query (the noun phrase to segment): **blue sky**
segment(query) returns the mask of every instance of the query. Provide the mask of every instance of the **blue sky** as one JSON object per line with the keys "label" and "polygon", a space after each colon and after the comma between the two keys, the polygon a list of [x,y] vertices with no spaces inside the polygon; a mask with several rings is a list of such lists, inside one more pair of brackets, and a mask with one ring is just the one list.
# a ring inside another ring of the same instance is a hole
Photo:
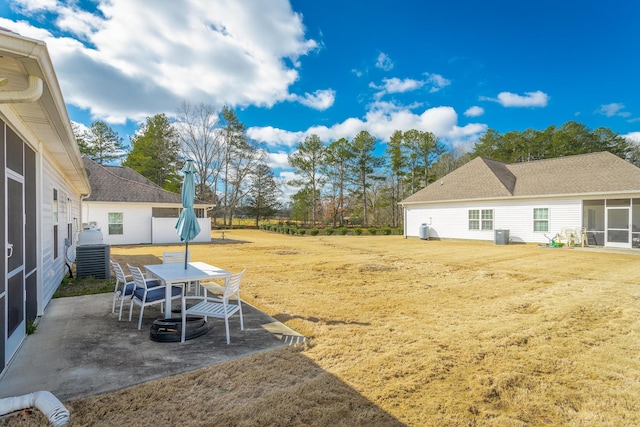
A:
{"label": "blue sky", "polygon": [[266,0],[108,0],[78,1],[36,0],[1,0],[0,5],[0,26],[47,43],[71,119],[87,126],[96,119],[104,120],[127,140],[144,118],[161,112],[173,116],[182,101],[233,107],[253,138],[265,144],[270,153],[270,165],[286,179],[286,157],[305,136],[316,133],[326,142],[342,137],[352,138],[363,129],[380,139],[380,151],[393,131],[415,129],[431,131],[449,148],[469,148],[489,127],[502,132],[531,128],[539,130],[575,119],[592,129],[603,126],[640,143],[640,33],[637,28],[640,2],[627,0],[595,1],[490,1]]}

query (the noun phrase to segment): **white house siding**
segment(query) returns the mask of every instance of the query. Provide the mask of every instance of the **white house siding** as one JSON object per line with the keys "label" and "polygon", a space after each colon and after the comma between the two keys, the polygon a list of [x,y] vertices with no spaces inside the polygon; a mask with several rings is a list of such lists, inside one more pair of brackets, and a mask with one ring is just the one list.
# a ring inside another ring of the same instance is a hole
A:
{"label": "white house siding", "polygon": [[[152,218],[152,224],[153,244],[160,244],[181,243],[175,227],[177,220],[176,218]],[[192,242],[211,242],[211,218],[198,218],[198,223],[201,230]]]}
{"label": "white house siding", "polygon": [[[407,236],[419,236],[419,231],[421,224],[429,225],[429,238],[446,238],[480,240],[493,240],[496,228],[508,230],[511,241],[548,243],[547,236],[551,237],[566,228],[582,228],[582,206],[581,199],[551,199],[495,201],[484,201],[411,205],[405,206],[405,232]],[[472,209],[492,209],[494,221],[493,230],[469,230],[468,212]],[[533,231],[533,208],[549,208],[549,229],[547,233]]]}
{"label": "white house siding", "polygon": [[[96,226],[102,231],[103,243],[111,245],[134,244],[154,244],[181,243],[175,227],[178,218],[152,218],[152,207],[177,207],[173,205],[153,204],[141,203],[89,202],[84,201],[82,206],[83,222],[96,222]],[[109,235],[108,216],[110,212],[123,212],[123,235]],[[211,227],[209,218],[199,218],[198,222],[202,230],[193,242],[211,242]]]}
{"label": "white house siding", "polygon": [[[44,152],[40,157],[42,174],[42,181],[41,190],[38,195],[39,200],[41,224],[41,243],[42,251],[41,270],[42,292],[39,293],[38,314],[41,315],[68,271],[65,265],[65,241],[68,231],[68,224],[71,223],[73,228],[72,238],[75,244],[75,233],[80,220],[80,196],[66,181],[61,173],[53,165],[53,163]],[[58,257],[54,260],[53,210],[53,188],[58,190],[59,203],[58,226]],[[71,200],[63,207],[63,200],[67,202],[67,198]],[[73,246],[69,251],[71,257],[73,250]]]}
{"label": "white house siding", "polygon": [[[150,220],[152,207],[147,204],[104,202],[83,202],[83,222],[97,222],[97,228],[101,230],[103,238],[103,243],[111,245],[128,244],[148,244],[152,243],[151,236],[151,224]],[[109,235],[108,216],[109,212],[114,213],[123,213],[123,234],[119,235]]]}

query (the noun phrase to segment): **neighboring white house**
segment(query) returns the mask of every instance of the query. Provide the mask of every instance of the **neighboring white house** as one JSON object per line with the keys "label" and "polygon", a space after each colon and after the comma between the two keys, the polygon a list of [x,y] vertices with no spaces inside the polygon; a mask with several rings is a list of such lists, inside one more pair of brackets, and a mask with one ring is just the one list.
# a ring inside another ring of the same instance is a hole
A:
{"label": "neighboring white house", "polygon": [[478,157],[400,202],[404,209],[405,236],[420,236],[427,229],[429,238],[446,238],[488,240],[500,239],[499,232],[509,236],[509,241],[547,243],[557,235],[564,239],[572,236],[578,243],[584,233],[589,245],[634,248],[640,247],[640,168],[608,152],[595,153],[535,161],[509,164]]}
{"label": "neighboring white house", "polygon": [[[156,244],[181,243],[175,227],[182,207],[181,195],[165,190],[138,173],[127,167],[101,165],[84,156],[84,162],[91,186],[91,194],[82,200],[82,215],[84,226],[100,229],[103,236],[103,242],[110,245],[129,244]],[[192,242],[211,242],[211,223],[207,213],[214,205],[195,200],[194,207],[201,231]]]}
{"label": "neighboring white house", "polygon": [[80,212],[81,195],[90,193],[90,187],[56,76],[46,47],[43,42],[26,38],[0,27],[0,169],[3,173],[0,197],[4,205],[0,211],[0,241],[3,247],[4,259],[0,267],[0,374],[4,370],[26,336],[26,324],[41,315],[67,272],[65,264],[66,239],[72,244],[81,221]]}

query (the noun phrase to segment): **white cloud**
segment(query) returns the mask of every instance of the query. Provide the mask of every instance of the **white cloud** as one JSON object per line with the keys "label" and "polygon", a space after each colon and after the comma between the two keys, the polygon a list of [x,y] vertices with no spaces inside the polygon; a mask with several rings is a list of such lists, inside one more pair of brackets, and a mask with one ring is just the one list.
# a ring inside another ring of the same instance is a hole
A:
{"label": "white cloud", "polygon": [[450,84],[451,81],[441,76],[442,75],[425,73],[426,78],[423,80],[417,80],[409,78],[401,79],[396,77],[388,78],[384,78],[381,85],[377,85],[373,82],[369,83],[369,87],[380,90],[373,96],[378,100],[387,94],[400,93],[404,93],[414,91],[426,86],[428,87],[431,94],[439,91],[443,88]]}
{"label": "white cloud", "polygon": [[393,69],[394,68],[394,64],[390,57],[384,53],[381,52],[378,56],[376,62],[376,67],[381,69],[385,71],[389,71]]}
{"label": "white cloud", "polygon": [[481,97],[480,99],[499,103],[504,107],[546,107],[550,98],[547,94],[541,91],[536,91],[534,92],[525,92],[524,96],[509,92],[503,92],[499,93],[497,98]]}
{"label": "white cloud", "polygon": [[425,83],[430,84],[430,93],[434,93],[439,91],[445,87],[450,85],[451,81],[438,74],[425,73],[425,76],[427,76]]}
{"label": "white cloud", "polygon": [[251,127],[247,129],[247,134],[250,138],[260,142],[264,142],[271,147],[282,145],[289,147],[295,146],[298,142],[303,140],[305,136],[305,132],[293,132],[268,126],[264,127]]}
{"label": "white cloud", "polygon": [[630,141],[636,143],[636,144],[640,144],[640,132],[632,132],[625,135],[621,135]]}
{"label": "white cloud", "polygon": [[395,93],[402,93],[416,90],[423,86],[426,82],[412,79],[400,79],[395,77],[393,78],[387,78],[383,79],[383,84],[380,86],[375,85],[373,82],[369,84],[369,87],[376,89],[381,89],[376,93],[375,97],[379,99],[386,94]]}
{"label": "white cloud", "polygon": [[388,141],[393,132],[397,130],[405,131],[412,129],[432,132],[445,143],[453,147],[466,145],[475,140],[489,128],[486,124],[472,123],[462,126],[458,125],[458,115],[452,107],[444,106],[426,109],[418,115],[408,108],[388,102],[376,102],[370,106],[369,110],[363,118],[350,118],[329,127],[325,126],[315,126],[301,132],[290,132],[270,127],[253,127],[248,129],[248,135],[252,138],[273,147],[280,146],[292,147],[309,135],[316,134],[325,142],[333,141],[342,137],[353,139],[361,130],[366,130],[381,141]]}
{"label": "white cloud", "polygon": [[624,104],[618,103],[610,103],[612,104],[601,105],[597,113],[604,115],[607,117],[612,117],[616,116],[623,117],[628,117],[632,114],[630,112],[622,111],[625,107]]}
{"label": "white cloud", "polygon": [[289,168],[288,159],[288,153],[281,151],[276,152],[271,152],[267,153],[267,165],[273,169],[285,168]]}
{"label": "white cloud", "polygon": [[331,107],[334,103],[335,99],[335,91],[330,89],[326,90],[318,90],[311,94],[307,93],[303,96],[292,94],[289,99],[292,101],[296,101],[308,107],[318,110],[322,111],[327,109]]}
{"label": "white cloud", "polygon": [[[50,32],[25,23],[0,19],[0,25],[26,36],[46,41],[66,102],[90,111],[93,117],[103,119],[111,123],[123,123],[126,119],[141,120],[160,111],[171,114],[184,99],[215,105],[268,107],[291,99],[290,87],[299,77],[299,58],[318,48],[318,42],[306,38],[301,16],[293,11],[288,0],[230,2],[225,0],[164,2],[162,7],[149,7],[148,0],[99,0],[94,3],[95,11],[80,10],[75,2],[55,2],[51,0],[22,0],[18,7],[27,15],[45,11],[52,16]],[[333,90],[320,90],[294,99],[316,109],[327,109],[333,102]],[[73,34],[75,39],[57,34]]]}
{"label": "white cloud", "polygon": [[466,117],[478,117],[483,115],[485,110],[481,107],[477,106],[473,106],[469,108],[463,113]]}

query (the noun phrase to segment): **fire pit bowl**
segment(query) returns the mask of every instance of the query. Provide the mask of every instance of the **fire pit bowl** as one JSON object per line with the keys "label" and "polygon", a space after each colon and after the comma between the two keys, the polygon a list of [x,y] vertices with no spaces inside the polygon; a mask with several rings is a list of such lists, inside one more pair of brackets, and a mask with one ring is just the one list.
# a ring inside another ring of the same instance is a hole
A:
{"label": "fire pit bowl", "polygon": [[[182,322],[181,316],[176,318],[160,319],[156,319],[150,329],[150,339],[159,342],[181,342]],[[186,327],[185,340],[196,338],[208,332],[211,326],[201,317],[188,316],[186,320]]]}

